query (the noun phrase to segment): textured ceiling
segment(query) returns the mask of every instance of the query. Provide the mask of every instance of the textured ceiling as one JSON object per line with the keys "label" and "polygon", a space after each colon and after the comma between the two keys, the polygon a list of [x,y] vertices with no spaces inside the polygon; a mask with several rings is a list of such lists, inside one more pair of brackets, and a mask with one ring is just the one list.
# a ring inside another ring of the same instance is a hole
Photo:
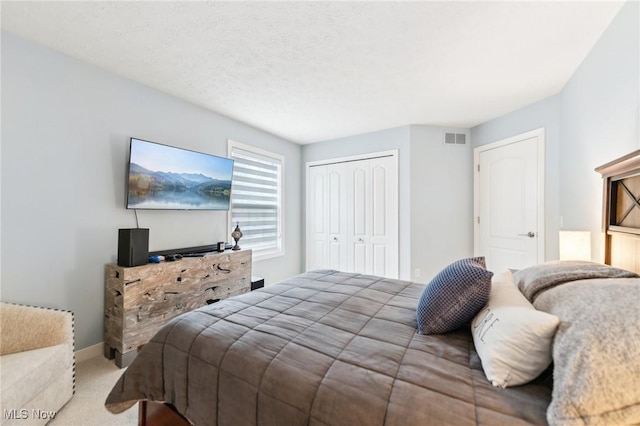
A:
{"label": "textured ceiling", "polygon": [[468,128],[559,92],[619,10],[623,2],[460,1],[392,2],[179,2],[118,2],[2,2],[2,29],[297,143],[308,143],[410,124]]}

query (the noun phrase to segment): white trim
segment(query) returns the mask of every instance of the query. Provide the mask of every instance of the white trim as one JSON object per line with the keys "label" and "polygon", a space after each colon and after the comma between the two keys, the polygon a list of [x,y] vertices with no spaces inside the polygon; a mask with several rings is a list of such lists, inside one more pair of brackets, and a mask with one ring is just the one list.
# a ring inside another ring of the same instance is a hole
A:
{"label": "white trim", "polygon": [[343,162],[363,160],[381,157],[390,156],[396,157],[395,158],[398,163],[398,150],[390,150],[384,151],[361,154],[350,156],[307,162],[306,167],[308,172],[309,167],[325,165],[334,164]]}
{"label": "white trim", "polygon": [[268,157],[274,158],[280,161],[284,164],[285,158],[284,156],[279,154],[256,147],[251,145],[228,139],[228,155],[230,159],[232,148],[235,147],[246,151],[251,152]]}
{"label": "white trim", "polygon": [[[280,257],[285,255],[285,231],[284,227],[285,221],[285,158],[283,155],[272,152],[250,145],[229,139],[227,140],[228,148],[228,157],[231,158],[233,148],[236,148],[280,161],[281,167],[279,185],[279,198],[278,202],[280,207],[280,213],[278,223],[278,229],[280,232],[280,248],[276,250],[262,251],[252,250],[252,261],[256,262],[273,258]],[[232,217],[232,212],[230,207],[227,215],[227,219],[229,234],[233,230]]]}
{"label": "white trim", "polygon": [[75,358],[77,363],[81,362],[104,355],[104,342],[102,342],[82,349],[75,352]]}
{"label": "white trim", "polygon": [[535,137],[537,137],[537,163],[538,173],[537,192],[538,196],[537,205],[537,230],[538,234],[537,243],[537,252],[538,262],[545,262],[545,256],[546,225],[545,218],[545,128],[539,128],[528,132],[474,148],[474,214],[473,218],[474,224],[474,251],[475,255],[479,255],[480,229],[477,219],[479,215],[479,176],[478,169],[480,162],[480,153],[502,147]]}

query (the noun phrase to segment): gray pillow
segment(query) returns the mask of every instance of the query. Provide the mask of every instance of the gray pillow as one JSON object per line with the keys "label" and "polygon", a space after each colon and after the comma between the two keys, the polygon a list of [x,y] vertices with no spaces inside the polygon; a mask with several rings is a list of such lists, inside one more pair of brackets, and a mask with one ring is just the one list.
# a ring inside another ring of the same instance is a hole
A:
{"label": "gray pillow", "polygon": [[439,334],[454,331],[472,320],[475,315],[487,303],[490,293],[492,272],[486,270],[485,257],[476,257],[459,260],[449,265],[436,275],[423,291],[419,300],[416,312],[418,329],[419,334]]}

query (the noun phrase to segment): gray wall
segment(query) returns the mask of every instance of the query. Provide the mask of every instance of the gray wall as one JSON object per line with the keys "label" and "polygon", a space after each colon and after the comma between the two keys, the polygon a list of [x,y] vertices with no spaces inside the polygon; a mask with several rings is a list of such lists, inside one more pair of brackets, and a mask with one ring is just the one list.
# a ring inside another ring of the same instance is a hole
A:
{"label": "gray wall", "polygon": [[[132,136],[226,157],[226,139],[232,139],[285,155],[285,251],[284,257],[254,263],[254,273],[263,276],[270,283],[302,271],[304,263],[304,166],[306,162],[392,149],[399,150],[400,278],[426,281],[446,263],[472,253],[472,147],[447,147],[442,144],[441,128],[413,125],[323,142],[302,147],[13,36],[2,33],[2,41],[1,264],[1,300],[72,309],[76,314],[77,349],[102,341],[104,264],[115,261],[118,228],[135,227],[134,213],[123,208],[128,137]],[[471,142],[476,147],[544,126],[546,130],[546,259],[556,259],[558,229],[591,229],[596,237],[600,230],[601,183],[592,168],[640,147],[639,131],[638,2],[628,2],[560,94],[471,129]],[[229,238],[225,212],[168,212],[140,211],[140,226],[151,228],[151,250],[206,244]],[[602,244],[594,237],[594,258],[601,257]],[[422,269],[420,279],[413,276],[416,268]]]}
{"label": "gray wall", "polygon": [[603,235],[601,231],[602,212],[600,206],[602,202],[602,179],[593,169],[640,147],[639,119],[640,79],[640,49],[639,36],[640,4],[635,1],[626,4],[581,65],[561,93],[560,164],[560,215],[563,219],[562,229],[571,230],[590,230],[592,234],[592,256],[594,260],[604,261]]}
{"label": "gray wall", "polygon": [[548,260],[558,258],[558,230],[590,230],[592,234],[592,259],[603,261],[603,249],[601,225],[602,181],[594,168],[640,147],[639,121],[640,77],[639,3],[627,2],[560,93],[555,96],[473,128],[472,139],[474,146],[480,146],[540,127],[546,127],[546,256]]}
{"label": "gray wall", "polygon": [[[228,138],[267,149],[285,156],[285,244],[286,256],[254,263],[254,274],[262,276],[270,283],[301,272],[301,185],[299,181],[301,150],[299,146],[45,48],[3,32],[2,37],[2,228],[2,300],[68,309],[76,313],[76,347],[80,349],[103,341],[104,265],[117,259],[117,228],[136,227],[134,212],[124,208],[128,139],[132,136],[226,157]],[[168,211],[138,211],[140,226],[150,228],[150,250],[196,246],[230,239],[226,212]]]}
{"label": "gray wall", "polygon": [[[410,246],[411,242],[410,227],[411,216],[410,211],[410,201],[409,192],[411,179],[410,174],[410,132],[409,126],[389,129],[350,137],[304,145],[302,151],[301,181],[306,182],[306,163],[316,161],[389,150],[398,150],[399,178],[399,257],[399,274],[402,279],[410,279]],[[305,184],[303,183],[303,205],[305,204],[306,190]],[[306,241],[305,235],[301,235],[304,248]]]}
{"label": "gray wall", "polygon": [[[444,128],[412,125],[411,130],[411,188],[410,192],[411,206],[411,264],[412,280],[419,282],[428,282],[444,267],[455,260],[473,255],[473,152],[470,145],[444,145],[443,140]],[[468,131],[468,129],[447,129],[447,131]],[[420,277],[415,276],[416,269],[421,269]]]}
{"label": "gray wall", "polygon": [[521,109],[502,117],[495,119],[471,129],[471,139],[474,148],[533,130],[541,127],[545,128],[545,254],[546,260],[558,259],[559,201],[559,185],[560,107],[560,99],[557,95]]}
{"label": "gray wall", "polygon": [[[471,146],[444,146],[443,141],[443,128],[426,126],[412,125],[302,146],[303,163],[394,149],[399,150],[399,262],[400,278],[427,282],[443,267],[454,260],[473,254],[473,234],[472,230],[473,198],[472,172],[473,162]],[[416,268],[421,270],[420,278],[414,275]],[[303,169],[301,179],[307,178]]]}

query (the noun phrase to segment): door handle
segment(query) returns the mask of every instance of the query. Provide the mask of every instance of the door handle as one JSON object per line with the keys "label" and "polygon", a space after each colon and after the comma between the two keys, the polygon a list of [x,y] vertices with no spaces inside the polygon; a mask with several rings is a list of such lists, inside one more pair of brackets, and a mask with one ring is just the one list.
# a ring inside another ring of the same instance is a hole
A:
{"label": "door handle", "polygon": [[530,238],[534,238],[536,235],[535,233],[530,231],[531,232],[529,232],[525,234],[518,234],[518,236],[525,236]]}
{"label": "door handle", "polygon": [[337,242],[339,240],[337,239],[339,238],[335,237],[334,236],[333,241]]}

